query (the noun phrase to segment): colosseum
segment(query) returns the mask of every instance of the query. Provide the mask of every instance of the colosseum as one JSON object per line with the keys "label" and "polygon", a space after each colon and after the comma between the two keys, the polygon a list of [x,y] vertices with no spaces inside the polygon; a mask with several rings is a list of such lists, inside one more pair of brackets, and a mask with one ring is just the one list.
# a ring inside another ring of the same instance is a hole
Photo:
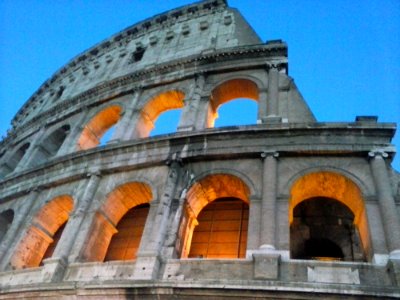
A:
{"label": "colosseum", "polygon": [[[379,299],[400,298],[400,175],[390,166],[396,151],[391,142],[397,126],[393,123],[379,123],[374,116],[356,116],[354,122],[321,123],[317,121],[288,72],[288,47],[282,40],[263,42],[237,10],[228,6],[226,0],[206,0],[172,10],[140,22],[114,35],[77,56],[62,67],[33,94],[17,113],[12,122],[12,129],[0,144],[0,299],[224,299],[228,297],[246,299]],[[240,98],[252,99],[257,105],[257,121],[254,125],[214,127],[219,108],[228,102]],[[159,115],[174,109],[182,111],[175,133],[151,136]],[[102,139],[112,128],[113,132],[105,144]]]}

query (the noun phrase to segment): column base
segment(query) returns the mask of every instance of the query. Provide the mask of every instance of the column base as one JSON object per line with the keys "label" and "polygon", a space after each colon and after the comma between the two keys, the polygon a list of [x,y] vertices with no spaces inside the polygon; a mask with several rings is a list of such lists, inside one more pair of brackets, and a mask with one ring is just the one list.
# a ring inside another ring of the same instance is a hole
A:
{"label": "column base", "polygon": [[133,274],[133,279],[138,280],[149,280],[156,279],[157,277],[160,266],[160,260],[158,256],[140,256],[142,257],[137,257]]}
{"label": "column base", "polygon": [[67,262],[65,258],[48,258],[43,261],[44,265],[42,272],[43,280],[45,282],[57,282],[62,280],[64,276],[67,266]]}

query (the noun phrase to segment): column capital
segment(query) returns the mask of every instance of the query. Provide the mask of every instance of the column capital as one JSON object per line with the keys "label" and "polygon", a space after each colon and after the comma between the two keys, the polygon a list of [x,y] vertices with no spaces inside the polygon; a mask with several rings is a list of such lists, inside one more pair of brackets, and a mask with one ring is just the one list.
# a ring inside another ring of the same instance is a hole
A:
{"label": "column capital", "polygon": [[89,171],[86,173],[86,177],[93,177],[91,176],[101,177],[102,175],[102,174],[101,170],[92,170],[94,171]]}
{"label": "column capital", "polygon": [[385,158],[389,157],[389,154],[382,149],[375,149],[377,150],[373,150],[368,153],[368,157],[372,158],[376,157],[380,157]]}
{"label": "column capital", "polygon": [[260,153],[262,154],[260,154],[262,159],[266,159],[264,158],[269,157],[271,156],[275,158],[278,158],[279,156],[279,152],[271,150],[272,151],[264,151]]}

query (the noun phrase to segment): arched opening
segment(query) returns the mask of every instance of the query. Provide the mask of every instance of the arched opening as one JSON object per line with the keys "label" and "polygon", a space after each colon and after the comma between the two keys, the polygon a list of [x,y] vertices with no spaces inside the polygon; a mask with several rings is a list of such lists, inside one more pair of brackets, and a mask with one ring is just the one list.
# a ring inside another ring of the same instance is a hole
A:
{"label": "arched opening", "polygon": [[87,261],[122,260],[131,260],[136,258],[137,249],[138,249],[149,209],[149,204],[153,196],[150,188],[147,184],[140,182],[130,182],[120,185],[108,194],[106,200],[99,211],[96,214],[90,232],[87,243],[82,255],[82,260]]}
{"label": "arched opening", "polygon": [[177,131],[177,129],[181,115],[182,111],[182,109],[172,109],[160,114],[156,121],[154,125],[154,129],[151,131],[150,136],[154,136],[159,135],[173,133]]}
{"label": "arched opening", "polygon": [[11,266],[16,269],[35,267],[37,267],[42,264],[43,259],[51,257],[61,235],[65,225],[73,208],[73,199],[67,195],[63,195],[55,198],[42,207],[33,219],[32,224],[28,229],[26,234],[20,242],[11,260]]}
{"label": "arched opening", "polygon": [[14,153],[9,159],[0,166],[0,177],[3,177],[10,173],[14,171],[20,161],[21,161],[30,145],[30,143],[25,143],[16,151]]}
{"label": "arched opening", "polygon": [[188,258],[244,258],[246,253],[247,233],[249,210],[248,204],[239,199],[233,198],[219,198],[206,206],[200,213],[197,218],[198,224],[194,230],[189,254]]}
{"label": "arched opening", "polygon": [[114,125],[120,120],[120,116],[122,111],[120,106],[115,105],[106,108],[101,111],[94,116],[85,126],[78,140],[77,144],[78,150],[84,150],[89,149],[95,147],[99,145],[104,134]]}
{"label": "arched opening", "polygon": [[70,125],[64,125],[51,133],[48,137],[44,139],[38,147],[37,151],[32,158],[30,163],[32,166],[36,166],[46,161],[50,158],[56,155],[58,151],[64,142],[70,130]]}
{"label": "arched opening", "polygon": [[354,225],[354,215],[348,207],[336,200],[322,197],[318,197],[303,201],[294,208],[293,219],[290,230],[291,234],[291,248],[292,258],[303,259],[338,260],[355,261],[363,258],[363,252],[361,245],[360,237],[357,230]]}
{"label": "arched opening", "polygon": [[3,239],[11,225],[14,218],[14,211],[10,209],[7,210],[0,213],[0,244]]}
{"label": "arched opening", "polygon": [[[141,111],[140,116],[137,122],[136,131],[136,136],[140,138],[149,136],[153,129],[155,129],[155,124],[160,115],[167,111],[174,110],[179,110],[174,114],[179,116],[181,110],[184,105],[183,101],[185,96],[183,92],[176,90],[171,90],[159,94],[154,97],[148,101]],[[168,132],[175,131],[178,125],[177,119],[175,115],[172,121],[168,119],[165,123],[168,127]],[[163,124],[159,124],[157,121],[157,127],[163,127]]]}
{"label": "arched opening", "polygon": [[354,261],[364,261],[371,256],[369,232],[365,207],[360,190],[353,182],[344,176],[333,172],[318,172],[305,175],[296,181],[291,190],[291,197],[289,210],[290,232],[290,249],[292,258],[305,259],[337,260]]}
{"label": "arched opening", "polygon": [[[212,90],[206,125],[209,127],[214,127],[220,111],[220,107],[226,103],[236,99],[236,103],[231,107],[239,106],[233,111],[238,114],[235,116],[226,116],[226,120],[222,120],[222,124],[216,123],[220,126],[233,125],[251,124],[255,124],[257,119],[257,107],[245,100],[258,101],[259,99],[259,93],[257,85],[254,82],[247,79],[232,79],[221,84]],[[232,113],[232,110],[228,110],[227,114]],[[251,116],[251,119],[248,117]]]}
{"label": "arched opening", "polygon": [[117,232],[112,238],[106,254],[105,261],[122,260],[132,260],[136,259],[136,256],[139,246],[150,207],[149,204],[142,204],[130,209],[122,218],[116,226]]}
{"label": "arched opening", "polygon": [[257,103],[252,100],[243,98],[239,98],[228,102],[218,108],[218,117],[215,121],[215,127],[233,126],[248,125],[256,124],[257,119],[258,107]]}
{"label": "arched opening", "polygon": [[245,257],[247,240],[247,236],[249,201],[249,189],[243,181],[234,175],[226,174],[216,174],[207,176],[196,182],[192,185],[187,194],[187,202],[181,222],[176,248],[178,254],[183,258],[191,257],[214,258],[241,258]]}

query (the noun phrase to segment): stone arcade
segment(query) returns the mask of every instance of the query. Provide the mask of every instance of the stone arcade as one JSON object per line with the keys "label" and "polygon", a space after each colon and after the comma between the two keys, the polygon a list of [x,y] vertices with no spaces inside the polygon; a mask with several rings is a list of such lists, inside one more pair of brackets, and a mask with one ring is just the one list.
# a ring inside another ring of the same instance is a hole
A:
{"label": "stone arcade", "polygon": [[[280,41],[262,42],[239,13],[222,0],[207,0],[163,13],[118,33],[71,60],[42,85],[23,106],[12,121],[13,128],[0,145],[0,299],[32,298],[49,299],[221,299],[232,295],[240,298],[326,299],[375,297],[381,299],[400,296],[400,245],[399,196],[400,175],[389,166],[396,151],[391,143],[396,124],[378,123],[375,117],[358,117],[351,123],[318,123],[288,73],[286,44]],[[257,125],[213,128],[219,107],[236,98],[250,98],[258,103]],[[170,109],[182,109],[176,133],[148,138],[158,117]],[[106,146],[99,146],[101,138],[112,126],[116,129]]]}

